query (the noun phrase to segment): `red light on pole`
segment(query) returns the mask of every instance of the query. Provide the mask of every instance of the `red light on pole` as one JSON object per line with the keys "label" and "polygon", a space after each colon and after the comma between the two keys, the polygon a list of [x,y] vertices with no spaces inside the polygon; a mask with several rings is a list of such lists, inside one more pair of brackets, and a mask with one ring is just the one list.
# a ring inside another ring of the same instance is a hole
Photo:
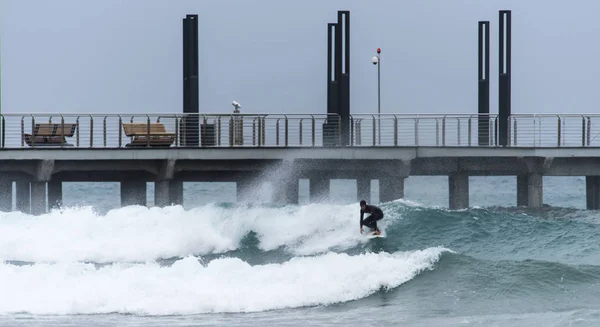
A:
{"label": "red light on pole", "polygon": [[377,53],[380,54],[381,53],[381,49],[379,48],[377,48]]}

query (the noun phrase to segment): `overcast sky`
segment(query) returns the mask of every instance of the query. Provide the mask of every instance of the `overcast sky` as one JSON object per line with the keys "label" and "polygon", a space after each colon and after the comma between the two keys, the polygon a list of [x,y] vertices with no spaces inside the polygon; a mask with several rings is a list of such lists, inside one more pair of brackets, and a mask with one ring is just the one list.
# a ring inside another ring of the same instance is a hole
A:
{"label": "overcast sky", "polygon": [[227,113],[233,109],[231,102],[237,99],[245,113],[326,113],[327,23],[337,21],[337,10],[351,10],[351,113],[377,112],[377,69],[370,61],[377,47],[382,47],[381,85],[382,113],[477,113],[477,21],[491,20],[491,112],[497,112],[498,44],[498,10],[512,9],[513,30],[512,113],[591,113],[599,111],[600,22],[597,18],[600,2],[595,0],[577,2],[537,0],[494,1],[468,0],[407,1],[391,0],[366,1],[198,0],[181,1],[153,0],[0,0],[2,85],[2,110],[6,113],[46,112],[83,113],[106,113],[182,112],[182,19],[187,14],[199,14],[200,112]]}

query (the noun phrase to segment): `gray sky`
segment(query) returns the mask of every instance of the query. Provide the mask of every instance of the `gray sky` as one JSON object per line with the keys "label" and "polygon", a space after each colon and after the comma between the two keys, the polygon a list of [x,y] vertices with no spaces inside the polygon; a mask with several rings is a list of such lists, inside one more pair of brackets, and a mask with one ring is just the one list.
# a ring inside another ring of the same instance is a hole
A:
{"label": "gray sky", "polygon": [[513,28],[512,113],[594,113],[600,98],[598,90],[600,21],[595,17],[600,7],[599,1],[576,1],[577,5],[563,1],[487,1],[475,0],[453,1],[414,1],[380,0],[376,2],[360,0],[348,1],[215,0],[209,1],[99,0],[0,0],[2,84],[2,108],[5,113],[45,112],[66,113],[107,113],[182,112],[182,19],[187,14],[199,14],[200,112],[227,113],[232,110],[231,102],[237,99],[245,113],[326,113],[326,71],[327,23],[337,21],[337,10],[351,10],[351,113],[377,112],[377,69],[370,61],[377,47],[382,47],[382,113],[477,113],[477,21],[491,21],[491,112],[497,112],[498,44],[498,10],[512,9]]}

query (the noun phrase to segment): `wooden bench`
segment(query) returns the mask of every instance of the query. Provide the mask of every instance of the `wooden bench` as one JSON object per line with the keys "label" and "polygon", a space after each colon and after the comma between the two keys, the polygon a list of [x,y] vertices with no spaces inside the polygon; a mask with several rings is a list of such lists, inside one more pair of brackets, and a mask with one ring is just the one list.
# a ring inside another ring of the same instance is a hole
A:
{"label": "wooden bench", "polygon": [[176,134],[166,131],[164,124],[160,123],[123,123],[125,135],[132,138],[130,143],[125,146],[128,147],[145,146],[160,147],[168,147],[172,145],[175,140]]}
{"label": "wooden bench", "polygon": [[78,124],[72,123],[42,123],[40,124],[35,124],[33,132],[30,134],[24,133],[23,136],[25,142],[30,146],[74,146],[71,144],[67,143],[65,137],[72,137],[74,134]]}

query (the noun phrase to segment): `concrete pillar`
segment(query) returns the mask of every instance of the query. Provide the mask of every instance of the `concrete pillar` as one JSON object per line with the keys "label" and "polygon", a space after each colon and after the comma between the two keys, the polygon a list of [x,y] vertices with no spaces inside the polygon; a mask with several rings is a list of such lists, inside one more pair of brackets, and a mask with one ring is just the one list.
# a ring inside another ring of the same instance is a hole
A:
{"label": "concrete pillar", "polygon": [[7,179],[0,179],[0,211],[4,212],[8,212],[12,211],[12,181]]}
{"label": "concrete pillar", "polygon": [[371,203],[371,179],[369,178],[363,178],[359,177],[356,181],[357,181],[357,201],[364,200],[368,203]]}
{"label": "concrete pillar", "polygon": [[60,181],[52,181],[48,182],[48,206],[50,210],[60,208],[62,205],[62,182]]}
{"label": "concrete pillar", "polygon": [[253,197],[253,195],[257,192],[254,188],[254,185],[251,178],[243,178],[241,179],[236,181],[236,191],[237,201],[239,202],[243,202],[252,201]]}
{"label": "concrete pillar", "polygon": [[460,173],[450,174],[448,179],[449,183],[449,208],[452,210],[460,209],[464,209],[469,207],[469,176],[465,173]]}
{"label": "concrete pillar", "polygon": [[31,213],[30,204],[30,182],[26,181],[16,181],[16,210],[27,214]]}
{"label": "concrete pillar", "polygon": [[528,176],[526,175],[518,175],[517,178],[517,206],[520,207],[528,206],[529,201],[528,198]]}
{"label": "concrete pillar", "polygon": [[123,207],[131,205],[140,205],[144,206],[147,204],[146,197],[146,181],[121,181],[120,185],[121,195],[121,206]]}
{"label": "concrete pillar", "polygon": [[379,179],[379,199],[380,203],[392,201],[398,199],[404,198],[404,176],[392,176],[388,175]]}
{"label": "concrete pillar", "polygon": [[600,209],[600,176],[586,176],[586,206],[588,210],[596,210]]}
{"label": "concrete pillar", "polygon": [[543,176],[538,173],[532,173],[527,176],[528,193],[527,198],[528,196],[528,208],[541,208],[543,204]]}
{"label": "concrete pillar", "polygon": [[46,213],[47,209],[46,186],[46,182],[32,181],[31,184],[31,214],[36,215],[40,215]]}
{"label": "concrete pillar", "polygon": [[169,185],[169,194],[170,204],[175,205],[183,205],[183,181],[179,180],[170,180]]}
{"label": "concrete pillar", "polygon": [[330,179],[322,176],[312,176],[309,180],[309,202],[313,203],[320,202],[328,202],[330,199]]}
{"label": "concrete pillar", "polygon": [[170,200],[170,181],[166,180],[161,180],[159,181],[155,181],[155,185],[154,200],[155,206],[162,207],[168,206],[171,204]]}
{"label": "concrete pillar", "polygon": [[299,179],[294,178],[287,180],[281,180],[274,182],[273,193],[273,202],[281,204],[298,204],[299,200]]}

